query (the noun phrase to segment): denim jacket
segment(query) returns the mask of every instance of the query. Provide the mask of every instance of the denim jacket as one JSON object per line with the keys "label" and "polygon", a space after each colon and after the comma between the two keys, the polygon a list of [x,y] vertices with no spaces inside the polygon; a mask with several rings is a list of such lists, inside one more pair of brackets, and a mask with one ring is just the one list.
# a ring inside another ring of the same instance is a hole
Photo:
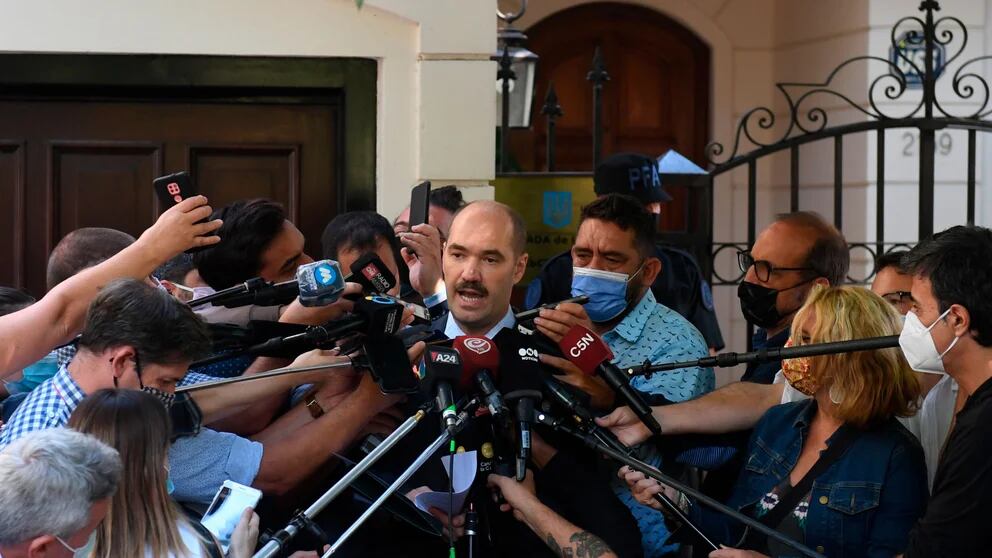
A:
{"label": "denim jacket", "polygon": [[[862,431],[840,458],[813,482],[805,528],[805,545],[831,558],[876,557],[891,558],[905,550],[910,529],[923,513],[928,496],[926,467],[921,444],[893,417],[880,425]],[[759,500],[790,474],[797,461],[810,424],[816,412],[815,399],[772,407],[761,419],[751,435],[746,462],[727,505],[737,510],[752,512]],[[698,526],[716,542],[736,547],[744,533],[744,528],[737,522],[709,508],[697,504],[692,511]]]}

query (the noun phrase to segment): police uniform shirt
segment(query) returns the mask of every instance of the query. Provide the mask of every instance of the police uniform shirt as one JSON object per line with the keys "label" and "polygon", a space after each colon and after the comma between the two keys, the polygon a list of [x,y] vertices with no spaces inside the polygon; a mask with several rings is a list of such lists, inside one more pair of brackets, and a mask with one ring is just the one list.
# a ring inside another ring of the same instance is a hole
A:
{"label": "police uniform shirt", "polygon": [[[669,246],[657,245],[655,255],[661,262],[662,268],[651,289],[657,301],[688,319],[702,334],[708,346],[720,351],[725,346],[714,309],[711,289],[701,272],[694,258],[687,252]],[[524,306],[530,309],[540,305],[564,300],[571,297],[572,261],[570,252],[564,252],[547,261],[538,276],[529,285]]]}

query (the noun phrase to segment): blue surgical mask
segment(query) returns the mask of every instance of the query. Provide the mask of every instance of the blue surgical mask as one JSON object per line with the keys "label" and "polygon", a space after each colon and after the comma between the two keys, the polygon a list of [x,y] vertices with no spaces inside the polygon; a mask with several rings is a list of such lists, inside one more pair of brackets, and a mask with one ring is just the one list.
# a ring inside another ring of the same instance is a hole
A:
{"label": "blue surgical mask", "polygon": [[96,531],[94,530],[90,535],[86,543],[82,546],[78,548],[75,548],[71,546],[64,540],[60,537],[56,536],[57,541],[61,543],[63,547],[73,553],[73,558],[86,558],[90,556],[95,545],[96,539]]}
{"label": "blue surgical mask", "polygon": [[592,322],[597,323],[609,322],[622,314],[628,307],[631,302],[628,297],[628,286],[632,278],[639,274],[644,264],[642,263],[633,275],[580,267],[573,267],[573,272],[571,293],[573,297],[584,295],[589,296],[589,302],[584,305],[584,309]]}

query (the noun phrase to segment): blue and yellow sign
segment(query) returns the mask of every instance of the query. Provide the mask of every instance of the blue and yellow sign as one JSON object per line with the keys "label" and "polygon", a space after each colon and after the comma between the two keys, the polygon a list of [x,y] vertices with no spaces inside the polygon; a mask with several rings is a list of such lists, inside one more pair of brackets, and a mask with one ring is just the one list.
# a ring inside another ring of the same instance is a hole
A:
{"label": "blue and yellow sign", "polygon": [[591,174],[523,174],[499,177],[494,181],[495,200],[514,207],[524,218],[527,228],[527,248],[529,259],[527,270],[521,284],[526,284],[534,278],[548,259],[571,248],[577,231],[581,208],[595,199]]}

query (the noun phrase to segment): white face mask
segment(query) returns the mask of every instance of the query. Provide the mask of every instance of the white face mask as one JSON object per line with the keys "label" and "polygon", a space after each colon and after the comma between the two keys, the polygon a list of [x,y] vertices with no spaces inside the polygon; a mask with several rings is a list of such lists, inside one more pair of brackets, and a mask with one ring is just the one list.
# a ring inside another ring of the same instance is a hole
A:
{"label": "white face mask", "polygon": [[957,343],[960,337],[956,337],[944,352],[938,352],[930,331],[949,313],[950,308],[943,313],[928,327],[923,325],[918,316],[912,311],[907,313],[905,321],[899,340],[900,347],[911,368],[918,372],[945,375],[945,371],[942,359]]}

